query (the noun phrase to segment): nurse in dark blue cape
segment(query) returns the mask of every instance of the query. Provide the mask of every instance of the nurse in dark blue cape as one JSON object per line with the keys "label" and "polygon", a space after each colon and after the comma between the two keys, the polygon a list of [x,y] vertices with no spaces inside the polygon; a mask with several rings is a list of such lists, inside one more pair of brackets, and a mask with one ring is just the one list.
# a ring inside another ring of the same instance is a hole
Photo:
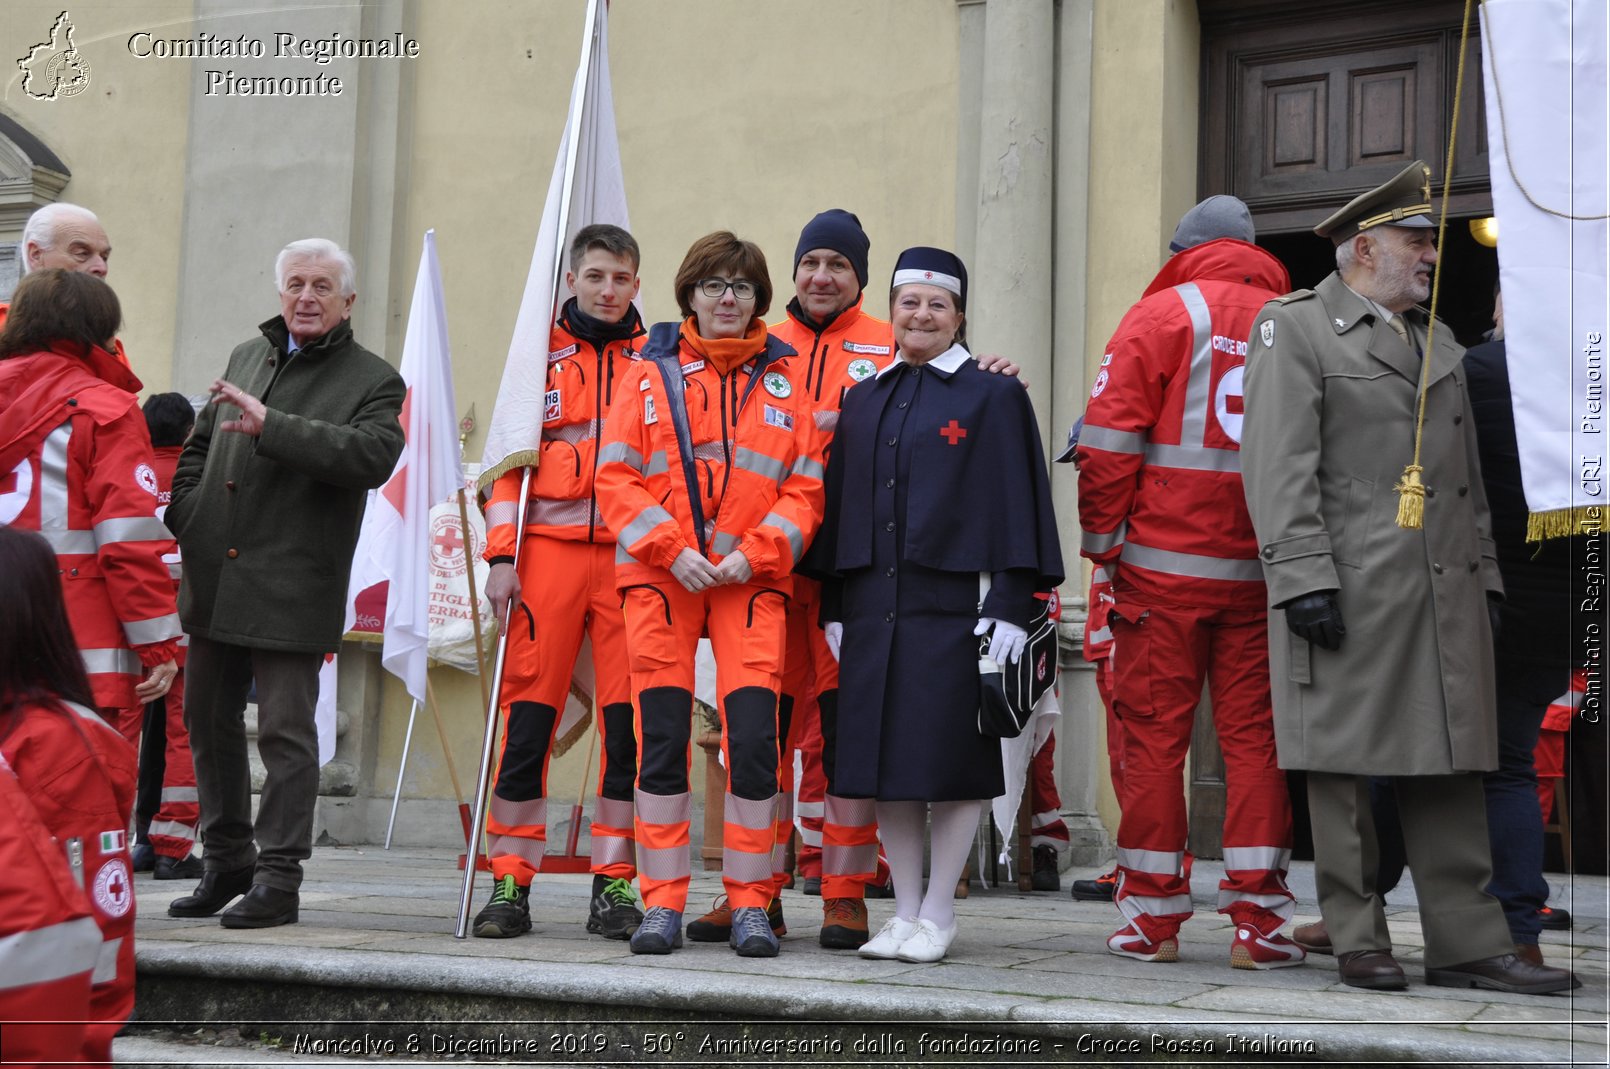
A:
{"label": "nurse in dark blue cape", "polygon": [[[1004,792],[1000,739],[979,734],[978,635],[986,635],[996,660],[1017,660],[1034,607],[1034,594],[1061,583],[1063,570],[1044,455],[1031,404],[1019,380],[981,372],[963,343],[967,272],[957,256],[922,246],[900,254],[892,282],[891,317],[898,353],[888,368],[848,391],[828,466],[826,514],[806,567],[825,578],[823,618],[841,659],[837,768],[841,794],[877,799],[877,818],[896,893],[896,916],[859,950],[864,957],[939,961],[956,933],[952,896],[978,824],[982,802]],[[932,823],[929,893],[923,894],[924,828]],[[991,579],[988,596],[980,603],[980,573]]]}

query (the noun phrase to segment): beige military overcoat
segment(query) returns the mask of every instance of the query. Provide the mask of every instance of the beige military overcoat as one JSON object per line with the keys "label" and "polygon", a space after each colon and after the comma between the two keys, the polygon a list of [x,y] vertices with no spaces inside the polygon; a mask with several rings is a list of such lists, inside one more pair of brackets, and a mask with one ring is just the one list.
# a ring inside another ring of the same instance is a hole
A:
{"label": "beige military overcoat", "polygon": [[[1421,456],[1427,490],[1423,530],[1399,528],[1395,487],[1414,452],[1419,356],[1334,273],[1311,291],[1301,291],[1266,304],[1252,330],[1246,368],[1244,434],[1241,449],[1244,482],[1270,596],[1270,647],[1275,729],[1281,767],[1370,775],[1432,775],[1496,767],[1493,659],[1486,596],[1502,590],[1478,464],[1475,431],[1461,360],[1463,349],[1439,322],[1430,367]],[[1339,651],[1326,651],[1291,634],[1279,605],[1299,595],[1335,588],[1347,631]],[[1428,320],[1422,311],[1406,313],[1424,347]]]}

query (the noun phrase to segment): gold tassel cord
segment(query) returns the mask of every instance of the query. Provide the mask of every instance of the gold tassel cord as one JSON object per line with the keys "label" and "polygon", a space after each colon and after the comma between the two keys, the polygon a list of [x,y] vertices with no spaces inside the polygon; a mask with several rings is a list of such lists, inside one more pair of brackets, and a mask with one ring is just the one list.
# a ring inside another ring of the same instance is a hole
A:
{"label": "gold tassel cord", "polygon": [[[1430,359],[1433,352],[1442,273],[1439,269],[1433,276],[1426,347],[1421,359],[1422,364],[1419,385],[1413,459],[1395,488],[1400,496],[1396,521],[1399,528],[1412,530],[1424,528],[1425,488],[1420,477],[1424,469],[1421,463],[1422,442]],[[1439,251],[1444,247],[1451,180],[1454,167],[1454,155],[1465,74],[1468,37],[1470,28],[1473,0],[1465,0],[1453,107],[1444,170],[1444,179],[1439,217],[1437,244]]]}

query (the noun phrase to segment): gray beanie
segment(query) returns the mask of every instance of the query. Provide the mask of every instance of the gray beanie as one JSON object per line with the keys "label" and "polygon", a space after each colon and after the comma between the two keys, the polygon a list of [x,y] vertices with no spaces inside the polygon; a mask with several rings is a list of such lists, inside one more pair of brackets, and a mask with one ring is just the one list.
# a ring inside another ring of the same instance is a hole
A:
{"label": "gray beanie", "polygon": [[1187,212],[1180,220],[1169,246],[1172,251],[1177,253],[1206,242],[1223,238],[1232,238],[1251,243],[1255,241],[1255,231],[1248,206],[1238,198],[1230,195],[1214,195],[1202,201]]}

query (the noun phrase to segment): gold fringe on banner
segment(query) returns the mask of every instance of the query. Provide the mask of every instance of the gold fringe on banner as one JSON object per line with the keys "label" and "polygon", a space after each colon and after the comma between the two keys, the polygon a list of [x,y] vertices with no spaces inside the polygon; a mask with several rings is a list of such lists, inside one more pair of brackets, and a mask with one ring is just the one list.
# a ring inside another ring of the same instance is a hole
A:
{"label": "gold fringe on banner", "polygon": [[1537,543],[1549,539],[1568,537],[1579,534],[1596,535],[1603,531],[1605,523],[1605,505],[1593,505],[1559,509],[1529,514],[1526,535],[1527,543]]}
{"label": "gold fringe on banner", "polygon": [[496,465],[481,472],[477,479],[477,493],[484,498],[492,484],[506,472],[524,467],[537,468],[540,454],[538,449],[528,449],[511,453]]}

